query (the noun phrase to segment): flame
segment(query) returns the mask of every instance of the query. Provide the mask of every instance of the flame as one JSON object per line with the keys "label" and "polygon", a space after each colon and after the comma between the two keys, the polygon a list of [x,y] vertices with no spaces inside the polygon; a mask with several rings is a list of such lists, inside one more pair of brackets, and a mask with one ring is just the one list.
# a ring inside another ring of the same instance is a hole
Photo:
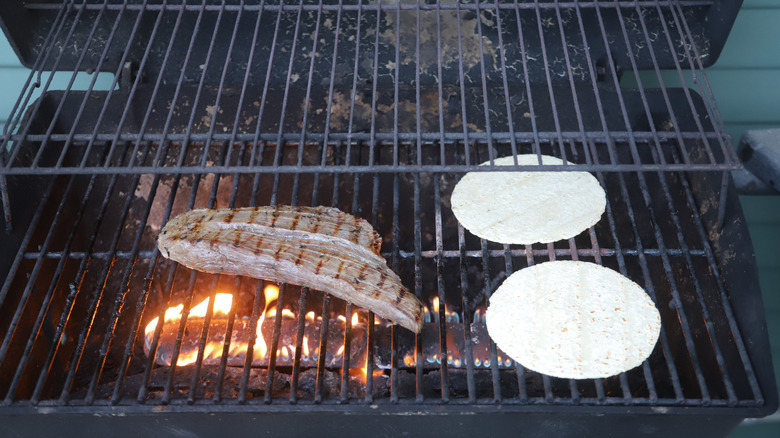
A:
{"label": "flame", "polygon": [[415,363],[415,358],[411,354],[407,354],[404,358],[404,364],[407,366],[413,366]]}
{"label": "flame", "polygon": [[[232,307],[232,294],[219,293],[215,295],[215,300],[212,315],[217,314],[222,314],[227,315]],[[210,297],[207,297],[206,299],[191,309],[189,313],[189,317],[205,317],[207,313]],[[166,311],[166,322],[167,320],[167,315],[168,311]]]}
{"label": "flame", "polygon": [[[284,317],[294,319],[297,317],[295,315],[291,310],[287,309],[282,309],[282,317]],[[277,312],[275,307],[266,312],[266,317],[271,318],[275,317]]]}
{"label": "flame", "polygon": [[[221,357],[223,345],[222,343],[212,341],[207,343],[204,348],[203,359],[212,359]],[[196,362],[198,354],[198,349],[194,349],[190,351],[181,353],[177,361],[177,366],[185,366]]]}
{"label": "flame", "polygon": [[262,326],[268,311],[271,302],[279,298],[279,287],[270,283],[264,287],[265,307],[263,312],[259,317],[256,329],[256,340],[253,349],[253,353],[257,355],[261,358],[265,358],[268,349],[262,333]]}
{"label": "flame", "polygon": [[[427,306],[424,306],[425,317],[424,318],[425,322],[439,322],[440,301],[438,297],[434,297],[432,301],[432,310],[429,310]],[[460,323],[460,316],[457,312],[448,310],[445,302],[444,306],[445,322],[453,322]]]}
{"label": "flame", "polygon": [[[227,348],[223,339],[225,333],[209,333],[209,338],[203,346],[202,351],[198,348],[201,330],[186,335],[188,340],[183,345],[176,360],[176,366],[185,366],[197,362],[200,355],[203,360],[220,360],[226,350],[230,358],[234,359],[246,354],[251,344],[240,338],[240,332],[234,329]],[[278,286],[269,284],[264,287],[263,292],[265,301],[263,311],[259,316],[254,331],[256,337],[253,348],[253,356],[258,359],[268,359],[269,348],[263,335],[262,328],[264,322],[269,318],[274,318],[277,314],[277,307],[280,291]],[[215,293],[213,297],[211,316],[219,315],[222,319],[213,323],[224,325],[224,319],[230,315],[233,302],[233,294],[223,293]],[[184,312],[184,305],[180,304],[166,309],[162,317],[165,324],[172,324],[163,331],[165,337],[169,337],[177,331]],[[192,318],[192,324],[198,324],[208,315],[211,296],[194,305],[187,314],[187,319]],[[301,359],[307,361],[317,358],[319,350],[315,345],[311,346],[309,336],[304,335],[301,341]],[[275,353],[281,362],[289,362],[296,354],[296,347],[294,343],[279,346]],[[161,317],[157,316],[145,326],[146,346],[151,345]],[[365,382],[368,370],[368,361],[365,357],[361,368],[357,368],[358,363],[349,373]],[[339,315],[335,318],[345,324],[349,321],[354,326],[360,324],[360,314],[356,311],[350,316]],[[316,315],[314,311],[308,311],[304,317],[307,323],[322,320],[322,316]],[[296,319],[295,313],[288,309],[282,309],[281,316]],[[335,355],[344,357],[345,345],[341,344]],[[373,375],[384,375],[383,370],[375,370]],[[414,363],[414,357],[410,356],[404,361]]]}
{"label": "flame", "polygon": [[[215,294],[215,301],[212,314],[222,314],[227,315],[232,307],[232,294],[222,293]],[[164,323],[180,320],[182,318],[183,304],[166,309],[164,316]],[[207,298],[192,308],[189,313],[189,317],[205,317],[207,312],[210,297]],[[160,317],[156,317],[147,324],[145,331],[145,335],[150,336],[155,331]]]}
{"label": "flame", "polygon": [[310,352],[308,344],[308,338],[305,334],[303,337],[302,346],[302,350],[303,356],[304,358],[308,358]]}

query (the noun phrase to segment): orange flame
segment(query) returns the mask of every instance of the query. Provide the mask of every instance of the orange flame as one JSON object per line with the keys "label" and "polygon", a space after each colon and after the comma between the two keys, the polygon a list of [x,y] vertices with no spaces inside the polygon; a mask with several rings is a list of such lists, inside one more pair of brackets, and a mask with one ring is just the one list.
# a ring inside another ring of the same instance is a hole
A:
{"label": "orange flame", "polygon": [[302,345],[302,349],[303,357],[308,358],[310,353],[309,347],[308,344],[308,338],[305,334],[303,337]]}
{"label": "orange flame", "polygon": [[[279,298],[279,287],[270,283],[264,289],[265,303],[265,307],[263,312],[259,318],[256,329],[256,340],[253,349],[254,354],[257,354],[259,358],[265,358],[267,351],[267,346],[262,333],[262,326],[271,302]],[[275,308],[274,310],[274,316],[275,314]]]}
{"label": "orange flame", "polygon": [[[253,357],[266,360],[270,351],[263,336],[262,325],[269,318],[273,318],[277,315],[276,304],[280,293],[278,285],[268,284],[263,289],[265,301],[264,308],[258,319],[255,329],[256,338],[253,348]],[[216,334],[205,343],[202,353],[202,360],[220,360],[225,350],[225,342],[219,334]],[[225,293],[218,293],[213,296],[214,300],[212,307],[211,316],[220,315],[223,321],[231,312],[233,301],[233,295]],[[184,305],[181,304],[167,308],[163,316],[164,324],[173,324],[163,332],[168,336],[179,327],[179,322],[183,318]],[[188,343],[186,347],[182,347],[176,362],[176,366],[185,366],[197,362],[200,351],[196,343]],[[241,334],[234,330],[227,352],[229,358],[236,358],[247,353],[250,344],[245,340],[235,339]],[[192,306],[186,318],[198,319],[207,317],[211,296]],[[309,336],[304,335],[301,341],[302,360],[317,359],[319,349],[310,345]],[[287,345],[280,345],[276,352],[280,361],[290,361],[296,354],[295,343]],[[159,323],[159,317],[155,317],[145,327],[146,346],[151,344]],[[353,368],[349,375],[362,375],[363,382],[367,373],[367,361],[361,369]],[[310,311],[304,317],[307,323],[312,323],[323,318]],[[354,327],[360,323],[359,312],[354,312],[349,321]],[[281,314],[283,318],[297,318],[290,309],[282,309]],[[335,356],[343,356],[346,347],[342,343]],[[348,320],[346,316],[340,315],[336,319],[346,324]],[[384,374],[380,369],[373,374]],[[193,336],[199,337],[199,332]]]}
{"label": "orange flame", "polygon": [[[222,314],[227,315],[232,307],[232,295],[225,293],[217,293],[215,296],[215,303],[213,309],[212,315],[217,314]],[[167,322],[179,320],[182,318],[183,304],[166,309],[164,316],[164,323]],[[189,313],[189,317],[205,317],[207,312],[210,297],[207,297],[206,299],[192,308]],[[148,337],[155,331],[160,317],[156,317],[147,324],[145,329],[145,333]]]}

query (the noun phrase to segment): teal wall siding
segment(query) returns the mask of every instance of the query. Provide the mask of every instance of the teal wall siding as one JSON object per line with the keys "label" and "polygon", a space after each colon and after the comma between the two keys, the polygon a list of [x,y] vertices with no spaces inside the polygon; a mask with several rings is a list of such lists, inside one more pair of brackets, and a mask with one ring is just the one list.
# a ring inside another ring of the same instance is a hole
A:
{"label": "teal wall siding", "polygon": [[16,101],[29,74],[29,70],[21,66],[16,56],[6,38],[0,32],[0,133],[13,106]]}
{"label": "teal wall siding", "polygon": [[[6,38],[0,32],[0,133],[2,133],[9,116],[30,75],[30,70],[21,65]],[[53,75],[49,89],[65,89],[73,77],[73,72],[58,72]],[[71,89],[76,90],[87,90],[93,76],[84,72],[80,72],[75,75],[74,83]],[[109,73],[98,73],[93,89],[98,90],[104,90],[109,88],[113,82],[114,75]],[[40,89],[36,89],[28,101],[33,102],[40,94]],[[49,80],[50,73],[44,73],[41,77],[42,86]]]}
{"label": "teal wall siding", "polygon": [[[780,3],[776,0],[745,0],[720,59],[706,72],[710,81],[727,130],[737,142],[745,129],[780,128],[780,24]],[[776,377],[780,375],[780,256],[776,253],[780,244],[780,196],[756,197],[741,197],[754,247],[765,308]],[[767,419],[756,421],[747,421],[732,434],[732,438],[751,437],[780,437],[780,417],[776,414]]]}

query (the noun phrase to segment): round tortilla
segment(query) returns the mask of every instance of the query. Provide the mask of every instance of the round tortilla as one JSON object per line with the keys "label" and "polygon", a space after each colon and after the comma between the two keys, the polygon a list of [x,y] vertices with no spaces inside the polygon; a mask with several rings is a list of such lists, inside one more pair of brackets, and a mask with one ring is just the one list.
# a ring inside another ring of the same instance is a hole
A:
{"label": "round tortilla", "polygon": [[[595,177],[591,173],[578,171],[554,172],[547,171],[531,172],[502,171],[498,172],[469,172],[456,184],[451,197],[451,208],[462,225],[476,236],[495,242],[507,244],[520,244],[547,243],[573,237],[598,222],[605,210],[606,204],[605,192]],[[539,165],[537,154],[517,155],[518,165]],[[546,165],[564,164],[561,159],[542,155],[542,162]],[[513,156],[494,159],[495,165],[514,165]]]}
{"label": "round tortilla", "polygon": [[639,366],[652,353],[660,332],[660,315],[651,299],[640,286],[617,272],[593,263],[574,261],[551,261],[523,269],[508,277],[491,297],[486,314],[486,324],[490,336],[501,350],[526,368],[555,377],[578,379],[597,378],[612,376]]}

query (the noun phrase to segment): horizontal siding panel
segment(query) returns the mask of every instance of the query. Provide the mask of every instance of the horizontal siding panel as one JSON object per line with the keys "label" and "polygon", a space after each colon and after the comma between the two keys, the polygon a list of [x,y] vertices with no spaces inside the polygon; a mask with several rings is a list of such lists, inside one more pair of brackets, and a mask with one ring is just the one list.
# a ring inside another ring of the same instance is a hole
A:
{"label": "horizontal siding panel", "polygon": [[30,71],[21,67],[6,67],[4,68],[0,67],[0,132],[2,132],[6,120],[9,116],[12,109],[29,75]]}
{"label": "horizontal siding panel", "polygon": [[21,67],[21,63],[19,61],[17,56],[14,52],[6,38],[4,34],[0,32],[0,69],[7,67]]}
{"label": "horizontal siding panel", "polygon": [[776,315],[778,320],[780,320],[780,293],[777,293],[777,285],[780,285],[780,272],[766,268],[764,269],[759,269],[760,286],[763,292],[762,296],[767,313],[772,312]]}
{"label": "horizontal siding panel", "polygon": [[[777,0],[744,0],[742,5],[742,9],[765,8],[779,8]],[[725,0],[728,1],[733,1],[731,0]]]}
{"label": "horizontal siding panel", "polygon": [[780,120],[762,123],[750,122],[743,123],[739,122],[725,122],[725,132],[731,136],[734,146],[737,146],[745,131],[750,130],[776,129],[780,129]]}
{"label": "horizontal siding panel", "polygon": [[774,70],[713,70],[706,73],[714,93],[724,121],[729,122],[755,123],[756,122],[765,123],[780,122],[780,88],[777,84],[780,77],[780,69]]}
{"label": "horizontal siding panel", "polygon": [[[780,68],[780,52],[776,44],[780,39],[780,6],[773,9],[742,9],[739,13],[731,32],[718,61],[709,70],[715,70],[725,68],[757,69]],[[780,2],[775,1],[776,5],[780,5]]]}
{"label": "horizontal siding panel", "polygon": [[739,198],[746,215],[750,216],[751,224],[780,224],[780,197],[773,196],[769,197],[765,196],[743,196]]}
{"label": "horizontal siding panel", "polygon": [[777,252],[777,245],[780,240],[780,223],[768,224],[753,224],[750,215],[748,219],[749,230],[754,249],[756,255],[757,263],[760,269],[764,268],[776,270],[780,265],[780,260],[775,256]]}

